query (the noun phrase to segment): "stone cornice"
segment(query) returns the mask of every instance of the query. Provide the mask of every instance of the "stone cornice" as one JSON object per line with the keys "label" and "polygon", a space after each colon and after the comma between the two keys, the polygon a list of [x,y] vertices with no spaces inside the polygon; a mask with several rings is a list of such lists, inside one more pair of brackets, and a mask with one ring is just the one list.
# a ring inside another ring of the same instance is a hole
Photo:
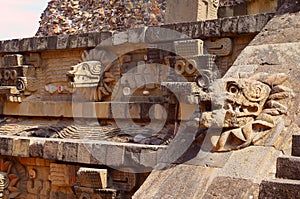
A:
{"label": "stone cornice", "polygon": [[[157,33],[158,28],[175,30],[176,31],[184,34],[194,39],[204,39],[212,37],[221,37],[236,36],[240,34],[256,34],[260,32],[266,24],[275,14],[270,13],[268,14],[264,14],[244,16],[236,17],[222,18],[214,20],[203,21],[187,23],[183,23],[163,25],[159,27],[150,27],[139,29],[133,29],[129,30],[128,38],[123,38],[121,43],[117,42],[118,44],[131,43],[131,38],[132,34],[136,37],[138,33],[139,42],[152,43],[157,43],[166,41],[164,36],[163,38],[156,36],[164,33]],[[47,50],[62,50],[67,49],[90,48],[94,48],[102,42],[120,33],[117,32],[92,32],[90,33],[86,33],[75,35],[61,35],[46,37],[37,37],[0,41],[0,53],[37,52]],[[116,43],[112,42],[107,45],[117,45]]]}

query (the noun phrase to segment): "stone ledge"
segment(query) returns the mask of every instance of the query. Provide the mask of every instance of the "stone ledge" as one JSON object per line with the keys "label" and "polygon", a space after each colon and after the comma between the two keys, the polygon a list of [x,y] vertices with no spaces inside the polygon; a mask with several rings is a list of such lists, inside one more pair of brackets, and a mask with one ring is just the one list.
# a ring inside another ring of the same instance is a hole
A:
{"label": "stone ledge", "polygon": [[292,137],[292,156],[295,156],[300,157],[300,134],[294,134]]}
{"label": "stone ledge", "polygon": [[[150,107],[154,106],[154,119],[161,120],[163,115],[161,115],[160,108],[154,105],[162,105],[161,103],[147,102],[134,103],[112,102],[89,102],[81,103],[44,101],[42,102],[23,102],[18,104],[9,102],[5,102],[3,106],[3,110],[2,115],[7,116],[16,116],[45,117],[55,117],[78,118],[82,118],[117,119],[142,119],[149,120],[150,118],[149,111]],[[189,115],[195,111],[195,105],[193,105],[182,103],[182,114],[179,115],[178,119],[183,120],[189,120],[191,115]],[[170,112],[168,114],[168,118],[172,120],[175,119],[175,115]],[[170,109],[171,108],[175,110],[175,105],[170,105]],[[119,107],[123,107],[122,111],[120,111]]]}
{"label": "stone ledge", "polygon": [[168,146],[147,145],[124,143],[119,143],[106,141],[84,140],[60,139],[45,138],[27,137],[23,137],[0,135],[0,155],[9,156],[16,156],[26,158],[43,158],[41,159],[78,163],[100,165],[104,165],[114,167],[140,167],[135,169],[141,169],[151,170],[157,163],[161,154]]}
{"label": "stone ledge", "polygon": [[[54,50],[84,48],[93,48],[105,41],[104,46],[111,45],[118,45],[126,43],[141,43],[145,42],[150,43],[156,43],[174,40],[183,39],[185,38],[178,38],[175,33],[175,38],[166,33],[166,29],[174,30],[187,36],[194,39],[204,39],[212,37],[221,37],[234,36],[238,34],[256,34],[260,32],[267,23],[275,14],[270,13],[268,14],[262,14],[236,17],[232,17],[188,23],[183,23],[163,25],[159,27],[152,27],[136,29],[132,29],[124,33],[112,32],[98,32],[86,33],[75,35],[62,35],[46,37],[38,37],[0,41],[0,53],[12,53],[32,51]],[[109,38],[113,37],[112,42]]]}
{"label": "stone ledge", "polygon": [[261,183],[260,188],[259,199],[272,198],[274,198],[276,195],[276,198],[299,198],[300,194],[300,182],[295,180],[277,179],[269,179],[271,180],[266,180]]}
{"label": "stone ledge", "polygon": [[300,180],[300,157],[292,157],[288,156],[286,157],[279,157],[277,160],[277,169],[276,176],[277,178],[281,178],[295,180]]}

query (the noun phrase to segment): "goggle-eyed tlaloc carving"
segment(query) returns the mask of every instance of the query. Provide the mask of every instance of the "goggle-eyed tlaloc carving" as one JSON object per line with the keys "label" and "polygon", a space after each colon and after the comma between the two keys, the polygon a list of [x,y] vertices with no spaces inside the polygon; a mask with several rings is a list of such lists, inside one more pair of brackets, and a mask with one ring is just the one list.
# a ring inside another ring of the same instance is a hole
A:
{"label": "goggle-eyed tlaloc carving", "polygon": [[109,72],[110,66],[105,67],[100,61],[87,61],[89,62],[84,62],[72,67],[72,70],[67,73],[68,78],[70,87],[78,89],[88,100],[95,101],[101,101],[104,96],[109,96],[112,92],[111,85],[115,80],[113,75]]}

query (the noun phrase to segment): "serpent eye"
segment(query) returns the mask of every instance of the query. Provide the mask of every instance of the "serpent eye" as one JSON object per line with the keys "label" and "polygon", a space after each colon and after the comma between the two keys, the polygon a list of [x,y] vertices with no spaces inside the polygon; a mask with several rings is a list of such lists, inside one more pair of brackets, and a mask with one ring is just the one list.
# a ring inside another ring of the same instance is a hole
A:
{"label": "serpent eye", "polygon": [[228,82],[227,88],[227,92],[234,94],[237,94],[240,90],[239,86],[235,83],[231,82],[229,84]]}

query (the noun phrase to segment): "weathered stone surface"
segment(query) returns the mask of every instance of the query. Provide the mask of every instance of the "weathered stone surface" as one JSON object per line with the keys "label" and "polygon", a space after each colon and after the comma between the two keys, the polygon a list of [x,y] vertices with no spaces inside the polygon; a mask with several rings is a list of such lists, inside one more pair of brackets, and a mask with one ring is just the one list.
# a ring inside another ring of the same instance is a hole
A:
{"label": "weathered stone surface", "polygon": [[15,139],[14,139],[13,143],[12,156],[27,157],[29,157],[29,146],[30,140],[28,139],[17,138]]}
{"label": "weathered stone surface", "polygon": [[299,53],[300,45],[297,41],[293,43],[286,43],[281,45],[279,44],[263,44],[258,47],[259,46],[251,46],[251,45],[245,48],[243,52],[237,59],[234,64],[235,65],[256,65],[254,64],[261,65],[265,65],[276,66],[281,65],[298,66],[299,64],[299,56],[297,56]]}
{"label": "weathered stone surface", "polygon": [[300,157],[300,136],[299,131],[298,133],[292,136],[292,156],[295,156]]}
{"label": "weathered stone surface", "polygon": [[277,160],[277,164],[276,177],[278,178],[282,178],[294,180],[300,180],[300,158],[298,157],[290,157],[287,156],[283,157],[279,157]]}
{"label": "weathered stone surface", "polygon": [[43,150],[44,146],[43,148],[44,142],[42,141],[37,141],[37,142],[30,144],[29,149],[29,156],[32,157],[43,157]]}
{"label": "weathered stone surface", "polygon": [[0,154],[3,155],[12,155],[13,143],[13,138],[7,137],[9,136],[3,136],[5,137],[1,137],[0,140],[1,147],[0,150]]}
{"label": "weathered stone surface", "polygon": [[[299,34],[295,34],[295,32],[299,32],[300,26],[299,18],[300,14],[300,12],[296,12],[296,13],[280,15],[275,16],[267,25],[267,26],[263,28],[263,31],[249,44],[252,45],[272,44],[285,43],[289,43],[296,42],[300,41],[300,37]],[[259,22],[265,23],[260,18]]]}
{"label": "weathered stone surface", "polygon": [[276,168],[276,161],[277,157],[282,153],[276,150],[272,147],[252,146],[238,151],[234,151],[231,156],[226,163],[222,170],[220,170],[219,176],[222,176],[236,178],[247,179],[251,180],[256,183],[260,183],[264,178],[274,175]]}
{"label": "weathered stone surface", "polygon": [[203,198],[208,199],[214,199],[216,198],[221,199],[225,199],[229,198],[234,199],[242,199],[257,198],[258,196],[258,192],[259,184],[254,183],[250,180],[241,179],[229,177],[216,177],[210,185],[205,194]]}
{"label": "weathered stone surface", "polygon": [[153,171],[147,179],[147,180],[141,187],[133,196],[134,199],[138,199],[143,198],[143,199],[158,198],[164,199],[173,198],[202,198],[213,175],[216,169],[197,166],[178,165],[173,167],[162,170]]}
{"label": "weathered stone surface", "polygon": [[259,199],[272,198],[288,198],[295,199],[300,197],[300,183],[299,181],[283,179],[277,179],[273,180],[269,179],[271,180],[264,181],[261,183],[260,188]]}
{"label": "weathered stone surface", "polygon": [[217,11],[219,2],[217,1],[213,2],[213,1],[191,0],[188,1],[184,0],[167,0],[167,5],[168,5],[166,10],[165,23],[169,24],[174,23],[187,22],[204,20],[209,19],[213,19],[217,18]]}

